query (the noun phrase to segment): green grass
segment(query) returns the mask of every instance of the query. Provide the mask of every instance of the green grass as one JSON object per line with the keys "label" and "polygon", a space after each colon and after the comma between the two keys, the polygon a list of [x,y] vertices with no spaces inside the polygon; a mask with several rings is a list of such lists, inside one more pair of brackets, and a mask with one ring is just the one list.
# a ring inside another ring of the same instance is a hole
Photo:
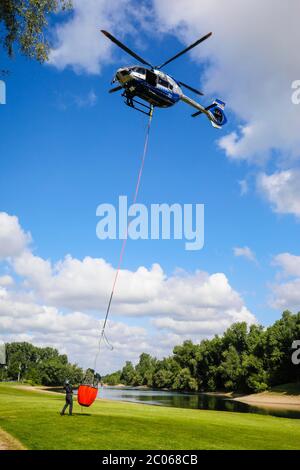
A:
{"label": "green grass", "polygon": [[300,449],[300,421],[261,415],[211,411],[180,409],[131,404],[108,401],[97,401],[92,407],[81,414],[80,408],[76,403],[73,417],[58,415],[64,401],[63,396],[33,391],[26,391],[12,385],[0,384],[0,427],[15,437],[29,449],[101,449],[105,450],[128,449],[169,449],[173,450],[184,449]]}

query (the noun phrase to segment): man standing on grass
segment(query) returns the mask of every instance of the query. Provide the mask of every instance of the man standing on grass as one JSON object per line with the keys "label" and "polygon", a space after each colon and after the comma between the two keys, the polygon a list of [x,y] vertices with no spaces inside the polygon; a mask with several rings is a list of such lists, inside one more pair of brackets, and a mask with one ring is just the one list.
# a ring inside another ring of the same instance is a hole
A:
{"label": "man standing on grass", "polygon": [[66,402],[60,414],[63,416],[64,415],[67,408],[69,407],[69,415],[72,416],[73,404],[73,388],[71,384],[70,385],[69,380],[66,380],[65,383],[64,389],[66,393]]}

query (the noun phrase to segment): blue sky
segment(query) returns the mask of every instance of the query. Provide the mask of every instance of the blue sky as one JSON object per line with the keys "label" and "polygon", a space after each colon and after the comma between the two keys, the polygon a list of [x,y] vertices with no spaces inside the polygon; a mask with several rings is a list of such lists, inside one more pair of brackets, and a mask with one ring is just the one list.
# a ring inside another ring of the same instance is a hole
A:
{"label": "blue sky", "polygon": [[[86,257],[99,258],[116,268],[121,241],[99,241],[96,236],[96,208],[101,203],[116,203],[120,194],[132,198],[143,145],[147,118],[126,107],[118,94],[109,95],[107,91],[116,68],[133,62],[122,52],[111,48],[109,63],[103,62],[99,74],[70,66],[40,65],[19,56],[5,64],[11,72],[7,79],[7,105],[0,108],[1,128],[0,154],[1,158],[0,185],[1,212],[18,218],[18,231],[31,233],[32,241],[23,248],[44,261],[63,262],[66,255],[81,261]],[[151,132],[149,149],[138,201],[148,205],[152,203],[205,203],[205,247],[197,253],[184,250],[184,241],[128,241],[124,269],[134,273],[141,265],[150,270],[153,263],[159,264],[169,279],[179,268],[193,276],[197,270],[209,275],[224,273],[232,290],[239,296],[245,308],[255,316],[258,322],[267,325],[278,319],[284,306],[296,309],[298,300],[276,301],[276,285],[283,285],[278,273],[292,274],[284,262],[274,264],[274,257],[284,253],[295,257],[298,264],[300,226],[297,218],[299,214],[288,207],[284,211],[281,201],[274,200],[266,187],[259,186],[259,179],[262,174],[267,178],[289,171],[297,172],[297,158],[293,156],[293,167],[282,155],[291,154],[291,149],[264,143],[261,149],[249,150],[246,157],[231,155],[229,146],[222,140],[256,118],[255,109],[239,115],[235,108],[238,98],[220,82],[220,92],[215,82],[218,75],[215,71],[212,76],[216,95],[210,89],[203,99],[206,104],[216,97],[223,98],[233,97],[234,106],[227,102],[228,125],[221,131],[213,129],[205,118],[190,118],[192,109],[182,102],[171,109],[155,111]],[[1,265],[2,274],[11,276],[15,280],[12,287],[3,287],[24,300],[55,308],[63,315],[80,310],[83,315],[102,318],[104,307],[84,307],[53,301],[32,283],[33,275],[17,267],[18,263],[4,256]],[[150,35],[142,21],[137,25],[138,33],[124,35],[127,44],[157,64],[182,48],[192,34],[187,26],[185,32],[174,30],[174,18],[171,32],[166,31]],[[180,80],[205,90],[209,78],[206,58],[185,55],[165,70]],[[160,337],[159,321],[154,327],[150,314],[140,315],[119,313],[118,308],[111,321],[152,332]],[[41,343],[47,342],[47,335],[27,323],[25,327],[5,330],[2,339],[34,338]],[[233,254],[236,247],[249,247],[255,255],[257,262]],[[79,354],[75,346],[60,345],[49,333],[49,342],[62,347],[80,362]],[[247,181],[247,194],[241,194],[240,181]],[[279,187],[279,193],[286,202],[284,188]],[[123,361],[115,358],[108,369]],[[140,351],[136,349],[130,357],[134,360]],[[181,321],[190,322],[188,311]],[[108,41],[98,33],[97,41]],[[162,350],[162,354],[168,352],[168,343]],[[206,30],[199,28],[199,36],[210,29]],[[189,335],[175,336],[178,341]],[[134,334],[138,339],[140,330],[134,330]],[[232,82],[232,87],[238,87],[239,83]],[[128,356],[122,351],[122,360]],[[99,277],[99,285],[105,281]],[[143,330],[143,342],[147,343]],[[201,48],[211,47],[204,43]],[[156,300],[161,299],[158,291]]]}

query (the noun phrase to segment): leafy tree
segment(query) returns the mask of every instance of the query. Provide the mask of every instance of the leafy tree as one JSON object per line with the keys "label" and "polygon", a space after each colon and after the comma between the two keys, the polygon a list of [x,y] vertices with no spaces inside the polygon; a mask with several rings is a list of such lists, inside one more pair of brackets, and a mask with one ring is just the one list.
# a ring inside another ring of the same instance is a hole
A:
{"label": "leafy tree", "polygon": [[173,375],[172,371],[163,368],[156,371],[153,378],[153,384],[155,388],[163,389],[164,388],[172,388],[173,379]]}
{"label": "leafy tree", "polygon": [[258,357],[263,358],[264,356],[264,342],[263,337],[264,339],[265,332],[264,328],[260,325],[255,324],[250,326],[246,341],[247,341],[247,351],[257,356]]}
{"label": "leafy tree", "polygon": [[291,357],[292,351],[291,347],[294,340],[300,338],[300,313],[293,315],[290,311],[285,311],[283,314],[281,319],[277,321],[270,327],[266,330],[265,341],[265,347],[266,367],[269,373],[271,385],[281,384],[294,381],[299,380],[299,369],[293,365],[291,361]]}
{"label": "leafy tree", "polygon": [[191,373],[191,374],[195,375],[197,370],[197,362],[199,358],[199,346],[193,344],[192,341],[186,341],[180,346],[176,346],[173,351],[174,358],[177,363],[183,368],[188,367]]}
{"label": "leafy tree", "polygon": [[83,379],[83,375],[84,376],[82,368],[81,368],[76,364],[70,364],[69,362],[64,366],[66,367],[65,372],[66,373],[65,378],[68,378],[73,385],[77,385],[81,383]]}
{"label": "leafy tree", "polygon": [[83,375],[82,369],[75,365],[69,363],[66,355],[60,355],[56,349],[50,348],[39,348],[25,342],[23,343],[12,343],[7,345],[7,360],[8,366],[5,374],[5,378],[11,380],[27,380],[34,384],[51,385],[62,385],[67,378],[74,384],[77,384],[81,382]]}
{"label": "leafy tree", "polygon": [[243,354],[242,359],[242,366],[244,373],[244,379],[243,390],[249,390],[255,392],[260,392],[265,391],[268,387],[268,373],[265,369],[263,360],[253,354]]}
{"label": "leafy tree", "polygon": [[42,62],[48,59],[49,48],[49,44],[45,36],[45,30],[48,24],[48,14],[55,13],[65,10],[71,7],[71,0],[1,0],[0,5],[0,44],[11,58],[13,54],[15,44],[24,55]]}
{"label": "leafy tree", "polygon": [[234,345],[230,345],[228,349],[223,352],[223,360],[219,366],[219,370],[224,384],[224,388],[229,391],[241,390],[243,387],[242,380],[243,382],[243,370],[240,356]]}
{"label": "leafy tree", "polygon": [[26,374],[27,371],[32,363],[36,363],[37,359],[37,348],[30,344],[25,342],[21,343],[12,343],[7,345],[7,360],[8,368],[7,372],[9,377],[10,377],[14,380],[22,380]]}
{"label": "leafy tree", "polygon": [[136,373],[133,365],[130,361],[126,361],[126,363],[121,372],[121,382],[127,385],[134,385],[136,381]]}
{"label": "leafy tree", "polygon": [[153,387],[153,376],[155,371],[156,361],[155,359],[151,357],[151,355],[144,353],[143,352],[140,356],[139,362],[136,367],[135,370],[137,374],[136,379],[138,381],[138,385],[145,385],[149,387]]}
{"label": "leafy tree", "polygon": [[111,386],[115,386],[121,383],[121,371],[117,371],[115,372],[107,375],[103,377],[103,382]]}
{"label": "leafy tree", "polygon": [[234,347],[238,353],[241,353],[247,349],[247,343],[248,327],[246,321],[241,323],[236,323],[226,330],[222,338],[223,344],[227,349],[230,345]]}
{"label": "leafy tree", "polygon": [[155,373],[153,377],[153,383],[154,387],[161,388],[165,388],[172,389],[174,384],[175,378],[178,374],[180,372],[181,368],[177,361],[172,357],[163,359],[162,361],[157,361]]}
{"label": "leafy tree", "polygon": [[221,381],[219,376],[219,372],[218,368],[221,361],[222,355],[224,348],[222,340],[219,336],[215,336],[212,340],[203,340],[200,344],[197,365],[197,370],[196,375],[198,382],[198,386],[199,390],[206,391],[214,391],[218,389],[221,389],[223,385]]}
{"label": "leafy tree", "polygon": [[187,391],[197,391],[198,387],[197,380],[193,377],[189,368],[184,368],[179,371],[175,378],[173,383],[172,388],[176,390]]}

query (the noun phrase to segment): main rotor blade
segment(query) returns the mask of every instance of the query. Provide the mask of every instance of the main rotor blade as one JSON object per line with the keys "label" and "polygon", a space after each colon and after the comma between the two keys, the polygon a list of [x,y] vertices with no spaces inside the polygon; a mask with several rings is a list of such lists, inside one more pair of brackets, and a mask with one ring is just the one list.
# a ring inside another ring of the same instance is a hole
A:
{"label": "main rotor blade", "polygon": [[136,59],[143,64],[146,65],[150,66],[152,68],[154,67],[148,62],[139,56],[125,45],[108,32],[104,30],[101,30],[102,33],[113,42],[130,55]]}
{"label": "main rotor blade", "polygon": [[123,88],[122,86],[118,86],[109,90],[109,93],[113,93],[119,91]]}
{"label": "main rotor blade", "polygon": [[210,32],[198,40],[194,43],[189,46],[185,49],[177,54],[173,57],[168,60],[161,65],[155,68],[160,69],[171,62],[172,61],[176,59],[198,45],[202,42],[209,38],[212,34],[212,32]]}
{"label": "main rotor blade", "polygon": [[199,95],[202,96],[204,95],[204,93],[186,84],[182,82],[177,82],[182,86]]}

